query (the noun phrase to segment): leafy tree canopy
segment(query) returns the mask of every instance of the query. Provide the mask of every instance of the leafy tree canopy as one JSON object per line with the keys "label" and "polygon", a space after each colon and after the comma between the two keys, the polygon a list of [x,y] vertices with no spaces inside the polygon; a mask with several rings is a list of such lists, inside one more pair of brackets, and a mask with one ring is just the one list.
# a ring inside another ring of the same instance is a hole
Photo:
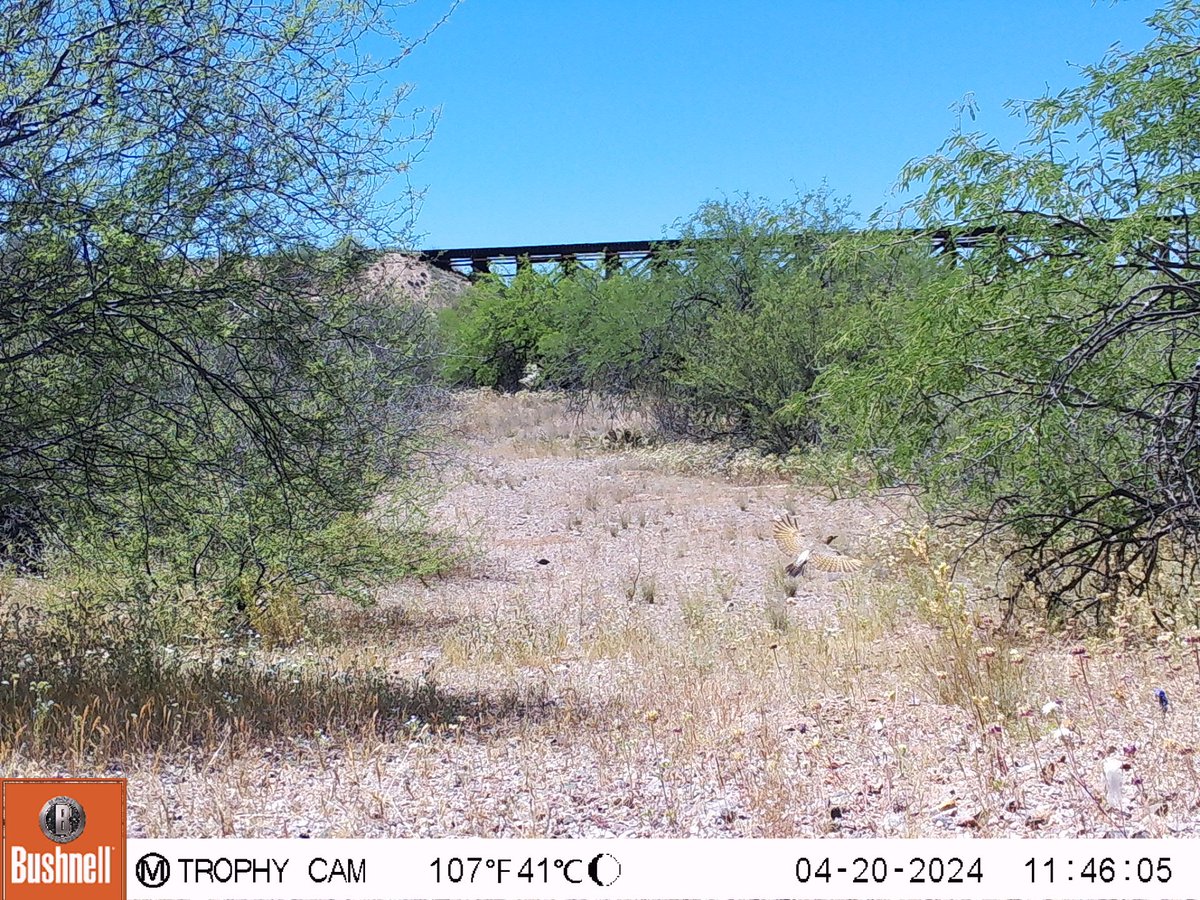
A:
{"label": "leafy tree canopy", "polygon": [[[0,518],[11,538],[31,529],[76,547],[83,532],[135,553],[148,573],[159,555],[187,558],[186,570],[197,576],[221,558],[264,577],[294,568],[300,552],[284,535],[290,529],[319,530],[365,510],[382,481],[408,471],[426,393],[422,318],[393,298],[368,295],[354,276],[365,259],[348,240],[358,234],[393,245],[403,239],[403,210],[375,202],[381,180],[402,171],[434,123],[418,110],[402,115],[406,92],[382,93],[380,77],[414,46],[390,29],[387,3],[332,0],[255,4],[234,0],[6,0],[0,4]],[[360,52],[367,38],[390,54],[374,61]]]}
{"label": "leafy tree canopy", "polygon": [[[895,351],[877,354],[872,365],[829,375],[828,388],[864,424],[868,440],[892,448],[897,468],[923,470],[929,484],[973,495],[987,524],[1013,527],[1022,538],[1025,582],[1052,600],[1102,612],[1121,584],[1139,591],[1169,570],[1176,578],[1193,567],[1200,544],[1200,454],[1197,411],[1200,400],[1200,249],[1193,224],[1200,188],[1200,9],[1180,0],[1149,19],[1156,33],[1146,48],[1131,52],[1115,48],[1097,65],[1083,69],[1083,84],[1012,108],[1028,122],[1029,141],[1012,152],[981,134],[956,131],[937,153],[906,166],[900,186],[927,188],[910,210],[932,228],[951,226],[962,264],[893,316]],[[900,403],[871,404],[868,388]]]}

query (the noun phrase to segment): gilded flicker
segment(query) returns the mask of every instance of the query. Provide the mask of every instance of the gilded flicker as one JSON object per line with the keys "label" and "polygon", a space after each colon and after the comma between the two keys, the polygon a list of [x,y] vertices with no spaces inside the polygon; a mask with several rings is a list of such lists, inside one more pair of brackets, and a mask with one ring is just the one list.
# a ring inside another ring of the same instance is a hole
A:
{"label": "gilded flicker", "polygon": [[[798,577],[804,573],[806,567],[811,564],[814,568],[833,573],[844,573],[858,570],[862,564],[860,560],[834,553],[814,551],[803,537],[799,523],[794,516],[788,515],[774,521],[774,536],[781,549],[795,559],[786,568],[787,574],[792,577]],[[827,546],[832,543],[836,536],[828,536],[822,543]]]}

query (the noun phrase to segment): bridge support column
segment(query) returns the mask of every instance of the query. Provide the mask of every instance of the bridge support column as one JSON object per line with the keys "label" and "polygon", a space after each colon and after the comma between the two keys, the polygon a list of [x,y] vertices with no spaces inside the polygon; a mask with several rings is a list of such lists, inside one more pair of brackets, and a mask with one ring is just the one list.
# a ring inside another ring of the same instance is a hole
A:
{"label": "bridge support column", "polygon": [[617,252],[605,249],[602,266],[603,268],[603,277],[608,278],[618,273],[622,266],[621,258]]}

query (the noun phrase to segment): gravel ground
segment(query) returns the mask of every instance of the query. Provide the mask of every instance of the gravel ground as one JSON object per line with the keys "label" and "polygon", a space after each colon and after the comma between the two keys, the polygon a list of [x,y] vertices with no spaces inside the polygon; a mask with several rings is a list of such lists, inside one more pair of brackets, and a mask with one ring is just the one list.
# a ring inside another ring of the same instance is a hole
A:
{"label": "gravel ground", "polygon": [[[902,495],[839,500],[762,472],[728,477],[729,467],[687,446],[638,447],[641,423],[572,418],[553,397],[464,397],[458,463],[447,468],[437,519],[457,532],[468,549],[463,565],[444,579],[395,585],[367,611],[332,603],[322,611],[338,641],[290,648],[288,658],[349,679],[368,669],[409,687],[413,702],[402,710],[380,708],[377,728],[346,735],[336,728],[255,740],[234,735],[221,746],[130,762],[131,834],[162,836],[868,836],[1071,836],[1194,834],[1200,785],[1194,766],[1196,667],[1181,644],[1124,642],[1088,643],[1086,658],[1070,653],[1076,645],[1033,628],[1005,640],[973,625],[952,642],[930,624],[928,595],[967,596],[948,581],[904,516],[911,505]],[[859,574],[788,580],[770,531],[773,518],[787,512],[867,564]],[[1106,758],[1121,763],[1121,796],[1110,801],[1102,771]],[[1015,714],[990,713],[988,693],[1015,692]],[[1178,699],[1170,716],[1162,715],[1148,693],[1160,684]],[[630,424],[634,438],[609,447],[603,436],[610,425]],[[979,679],[976,698],[951,691],[961,671]]]}

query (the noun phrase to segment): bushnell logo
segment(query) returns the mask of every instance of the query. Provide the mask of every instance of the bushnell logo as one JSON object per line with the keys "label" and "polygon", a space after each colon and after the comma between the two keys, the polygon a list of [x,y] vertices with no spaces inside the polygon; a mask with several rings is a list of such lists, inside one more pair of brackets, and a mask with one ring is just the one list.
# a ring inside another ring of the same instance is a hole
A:
{"label": "bushnell logo", "polygon": [[50,840],[60,844],[72,842],[82,834],[86,824],[86,814],[80,803],[70,797],[59,796],[51,799],[43,806],[39,818],[39,822],[42,833]]}
{"label": "bushnell logo", "polygon": [[0,779],[0,804],[3,810],[3,830],[0,834],[0,896],[7,900],[120,900],[125,897],[126,806],[125,783],[122,779]]}

